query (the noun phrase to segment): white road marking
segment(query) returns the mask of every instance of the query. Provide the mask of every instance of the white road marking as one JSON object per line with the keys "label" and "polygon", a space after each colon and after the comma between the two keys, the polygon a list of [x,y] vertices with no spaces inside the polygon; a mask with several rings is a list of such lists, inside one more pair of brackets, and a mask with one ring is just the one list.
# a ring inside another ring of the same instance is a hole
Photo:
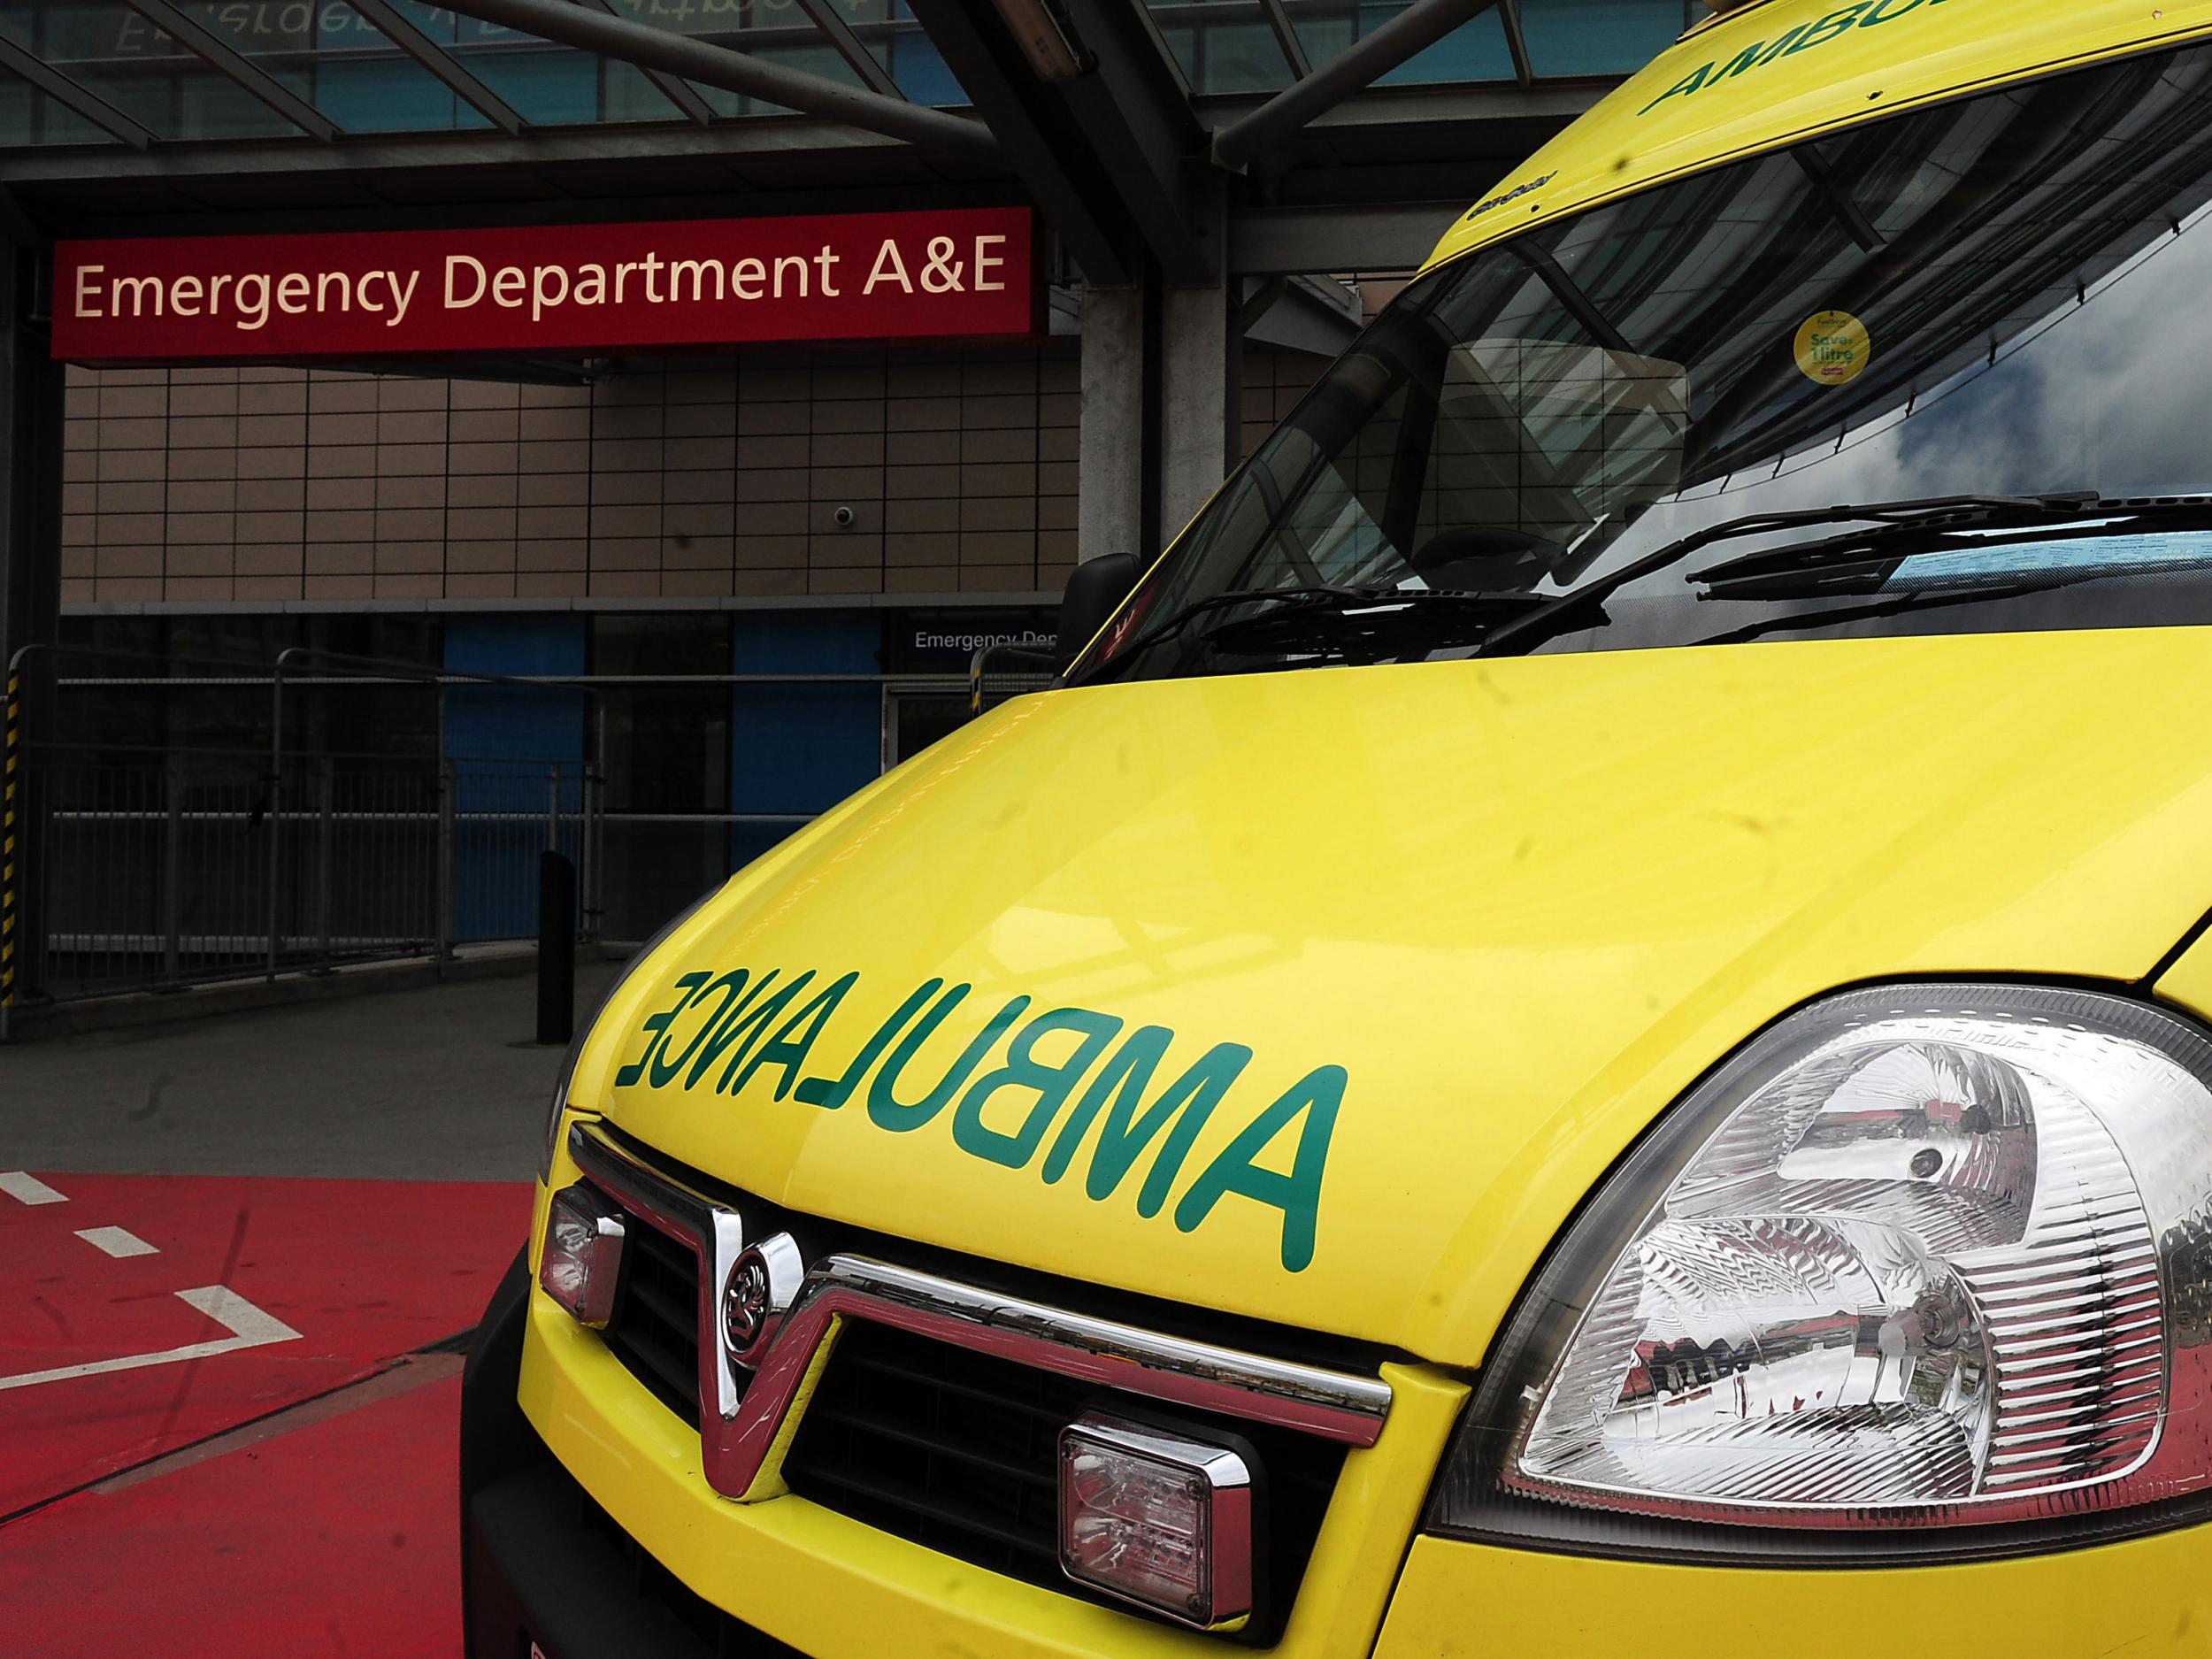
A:
{"label": "white road marking", "polygon": [[42,1205],[66,1202],[66,1196],[24,1171],[0,1171],[0,1190],[27,1205]]}
{"label": "white road marking", "polygon": [[223,1286],[213,1286],[175,1292],[180,1298],[234,1333],[231,1337],[195,1343],[157,1352],[93,1362],[0,1379],[0,1391],[66,1379],[184,1362],[297,1339],[302,1334]]}
{"label": "white road marking", "polygon": [[113,1258],[127,1258],[159,1253],[157,1248],[119,1225],[76,1231],[75,1236]]}

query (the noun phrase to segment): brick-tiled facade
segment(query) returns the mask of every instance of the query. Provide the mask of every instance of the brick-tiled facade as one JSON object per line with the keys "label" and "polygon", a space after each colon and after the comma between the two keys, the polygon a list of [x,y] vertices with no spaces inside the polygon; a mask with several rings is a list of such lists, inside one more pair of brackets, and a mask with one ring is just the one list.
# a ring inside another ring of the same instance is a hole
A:
{"label": "brick-tiled facade", "polygon": [[[1075,559],[1079,381],[1075,341],[1030,348],[937,352],[752,354],[725,365],[634,369],[581,388],[272,368],[71,371],[63,529],[65,603],[691,598],[1057,590]],[[1310,384],[1317,359],[1256,350],[1244,363],[1244,419],[1248,446]]]}

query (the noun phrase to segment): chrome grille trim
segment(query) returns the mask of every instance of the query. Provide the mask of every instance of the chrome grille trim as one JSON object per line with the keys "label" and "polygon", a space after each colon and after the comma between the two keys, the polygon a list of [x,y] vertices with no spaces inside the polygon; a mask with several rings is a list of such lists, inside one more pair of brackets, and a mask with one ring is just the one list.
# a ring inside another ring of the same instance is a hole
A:
{"label": "chrome grille trim", "polygon": [[1025,1300],[854,1254],[833,1254],[810,1265],[797,1297],[749,1379],[734,1364],[721,1337],[719,1310],[731,1271],[749,1242],[740,1213],[645,1164],[588,1119],[570,1126],[569,1152],[583,1176],[642,1220],[691,1248],[700,1256],[700,1393],[703,1463],[709,1483],[726,1496],[750,1502],[780,1494],[780,1454],[788,1441],[792,1404],[826,1355],[841,1319],[867,1319],[1125,1393],[1285,1427],[1355,1447],[1371,1447],[1381,1435],[1393,1394],[1385,1381],[1186,1340]]}

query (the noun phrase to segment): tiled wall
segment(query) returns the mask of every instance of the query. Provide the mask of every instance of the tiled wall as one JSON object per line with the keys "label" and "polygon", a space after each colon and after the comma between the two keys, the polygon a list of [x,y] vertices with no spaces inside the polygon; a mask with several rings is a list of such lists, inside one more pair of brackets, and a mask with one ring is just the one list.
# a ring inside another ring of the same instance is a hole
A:
{"label": "tiled wall", "polygon": [[257,368],[72,372],[65,472],[64,596],[66,601],[697,596],[926,591],[1025,591],[1059,586],[1074,557],[1079,367],[1069,348],[949,355],[749,357],[729,367],[626,373],[585,388]]}
{"label": "tiled wall", "polygon": [[[63,525],[65,602],[692,597],[1058,590],[1075,557],[1079,378],[1074,340],[1033,348],[946,352],[752,354],[725,365],[649,368],[575,388],[272,368],[71,371]],[[1317,359],[1256,350],[1245,362],[1244,416],[1248,443],[1310,384]]]}

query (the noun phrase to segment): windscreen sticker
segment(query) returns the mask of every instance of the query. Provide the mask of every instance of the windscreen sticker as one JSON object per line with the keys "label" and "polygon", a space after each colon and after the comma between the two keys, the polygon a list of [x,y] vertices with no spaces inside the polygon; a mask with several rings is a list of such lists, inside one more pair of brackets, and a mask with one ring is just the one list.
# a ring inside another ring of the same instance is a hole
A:
{"label": "windscreen sticker", "polygon": [[1872,349],[1870,333],[1861,319],[1840,311],[1824,311],[1808,319],[1797,332],[1793,347],[1797,366],[1809,379],[1822,385],[1842,385],[1856,378],[1870,363]]}
{"label": "windscreen sticker", "polygon": [[1875,27],[1922,10],[1946,4],[1947,0],[1861,0],[1786,31],[1772,40],[1756,40],[1728,59],[1715,59],[1699,65],[1638,111],[1642,115],[1675,98],[1689,96],[1787,57],[1826,45],[1855,29]]}
{"label": "windscreen sticker", "polygon": [[[1057,1184],[1083,1158],[1082,1190],[1094,1202],[1110,1199],[1150,1156],[1135,1189],[1136,1213],[1149,1219],[1167,1210],[1179,1232],[1193,1233],[1225,1197],[1238,1196],[1280,1212],[1282,1267],[1302,1271],[1313,1259],[1321,1184],[1348,1075],[1340,1065],[1317,1066],[1263,1106],[1264,1092],[1238,1087],[1254,1050],[1222,1041],[1200,1052],[1156,1024],[1127,1030],[1119,1017],[1071,1006],[1033,1013],[1026,995],[1007,1000],[933,1080],[910,1074],[921,1049],[974,988],[933,979],[914,988],[871,1033],[836,1016],[861,977],[852,972],[826,981],[810,969],[796,974],[742,969],[687,972],[672,984],[674,1001],[642,1018],[613,1086],[787,1098],[827,1111],[857,1102],[876,1128],[896,1134],[921,1130],[950,1110],[952,1143],[966,1155]],[[1242,1126],[1202,1169],[1189,1170],[1193,1148],[1217,1110]],[[851,1057],[826,1073],[807,1074],[818,1044]]]}

